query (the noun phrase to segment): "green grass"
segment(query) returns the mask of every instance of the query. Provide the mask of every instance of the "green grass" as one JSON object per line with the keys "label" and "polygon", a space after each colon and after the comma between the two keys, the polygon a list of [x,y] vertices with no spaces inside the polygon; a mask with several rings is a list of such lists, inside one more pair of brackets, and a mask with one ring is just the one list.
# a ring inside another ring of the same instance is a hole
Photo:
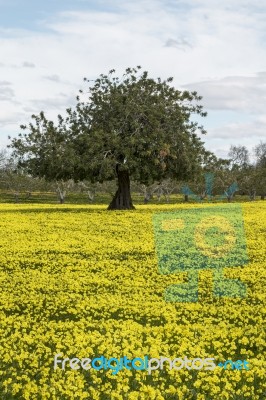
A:
{"label": "green grass", "polygon": [[[55,192],[32,192],[29,197],[27,193],[23,192],[18,196],[18,204],[59,204],[59,199]],[[96,194],[93,202],[90,201],[85,193],[70,193],[65,197],[65,204],[104,204],[108,205],[112,200],[111,194],[106,193],[102,193]],[[0,203],[16,203],[16,199],[14,194],[10,191],[0,190]],[[182,203],[184,202],[184,196],[180,194],[172,194],[170,197],[169,204]],[[137,193],[132,193],[133,204],[137,205],[140,204],[144,204],[144,196]],[[245,202],[250,201],[249,197],[245,195],[235,195],[233,202]],[[154,198],[149,201],[149,204],[167,204],[166,200],[164,196],[162,196],[160,201],[160,203],[155,195]],[[220,203],[219,196],[215,196],[212,201]],[[190,198],[188,203],[196,203],[198,202]],[[260,200],[260,196],[256,196],[256,200]],[[221,202],[227,202],[226,199]],[[207,202],[206,200],[203,202]]]}

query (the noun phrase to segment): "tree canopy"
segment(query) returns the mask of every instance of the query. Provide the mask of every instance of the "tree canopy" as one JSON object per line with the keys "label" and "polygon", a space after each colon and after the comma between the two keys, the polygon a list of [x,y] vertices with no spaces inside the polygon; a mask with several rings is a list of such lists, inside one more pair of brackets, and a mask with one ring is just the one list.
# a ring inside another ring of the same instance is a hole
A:
{"label": "tree canopy", "polygon": [[[195,175],[210,155],[205,149],[199,133],[206,133],[203,127],[191,119],[192,113],[203,117],[207,115],[200,103],[201,97],[195,92],[177,90],[172,84],[173,77],[165,80],[149,78],[147,71],[141,71],[141,66],[127,69],[121,78],[114,76],[115,70],[111,70],[108,75],[101,74],[86,91],[80,91],[75,108],[68,108],[64,118],[59,114],[57,123],[47,120],[43,112],[33,116],[31,124],[20,126],[24,131],[12,139],[11,146],[21,166],[34,176],[43,177],[48,180],[57,179],[72,179],[76,181],[89,180],[93,182],[118,178],[118,190],[109,208],[133,208],[130,196],[130,178],[146,184],[167,178],[188,179]],[[90,84],[89,80],[84,78],[85,84]]]}

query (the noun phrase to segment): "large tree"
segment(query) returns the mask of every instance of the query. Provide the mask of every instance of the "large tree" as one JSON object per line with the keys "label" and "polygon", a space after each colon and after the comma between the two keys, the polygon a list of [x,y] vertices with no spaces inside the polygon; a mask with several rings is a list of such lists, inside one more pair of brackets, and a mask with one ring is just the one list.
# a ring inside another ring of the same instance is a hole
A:
{"label": "large tree", "polygon": [[[153,79],[139,67],[126,69],[122,78],[113,77],[115,70],[111,70],[108,75],[101,74],[86,91],[80,91],[75,109],[68,108],[64,119],[59,115],[57,125],[46,119],[42,111],[39,116],[33,115],[33,123],[22,127],[26,132],[21,133],[18,138],[12,139],[11,145],[22,166],[35,176],[42,176],[48,179],[66,179],[98,181],[110,180],[116,177],[118,181],[118,189],[108,209],[128,209],[133,208],[130,192],[130,178],[141,183],[147,184],[167,178],[182,179],[190,179],[201,167],[207,153],[198,133],[205,133],[203,127],[191,119],[192,114],[207,116],[199,102],[201,98],[196,92],[180,91],[171,85],[173,78],[169,78],[163,81],[159,78]],[[90,85],[89,80],[84,81]]]}

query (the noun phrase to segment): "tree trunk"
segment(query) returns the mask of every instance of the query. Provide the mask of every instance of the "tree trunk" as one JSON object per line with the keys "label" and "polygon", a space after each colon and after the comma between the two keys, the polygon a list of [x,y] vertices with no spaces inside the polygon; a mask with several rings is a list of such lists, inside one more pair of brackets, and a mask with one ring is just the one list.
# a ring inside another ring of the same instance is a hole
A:
{"label": "tree trunk", "polygon": [[126,170],[119,171],[118,167],[117,169],[118,184],[118,188],[109,206],[108,205],[108,210],[118,210],[131,209],[135,209],[132,202],[130,190],[130,183],[129,172]]}
{"label": "tree trunk", "polygon": [[149,202],[150,198],[150,196],[149,195],[145,195],[144,200],[144,204],[147,204]]}
{"label": "tree trunk", "polygon": [[188,202],[189,200],[188,196],[189,195],[185,194],[184,199],[185,202]]}
{"label": "tree trunk", "polygon": [[254,201],[256,197],[256,191],[252,190],[254,191],[250,191],[249,195],[250,201]]}
{"label": "tree trunk", "polygon": [[265,195],[261,195],[261,200],[265,200]]}

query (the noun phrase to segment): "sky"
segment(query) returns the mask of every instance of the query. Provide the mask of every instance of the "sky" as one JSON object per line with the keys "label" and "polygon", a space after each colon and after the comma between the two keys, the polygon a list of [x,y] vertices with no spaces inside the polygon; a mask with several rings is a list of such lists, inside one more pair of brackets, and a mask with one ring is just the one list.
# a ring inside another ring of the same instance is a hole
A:
{"label": "sky", "polygon": [[79,89],[85,89],[83,78],[94,79],[114,68],[119,76],[128,67],[142,66],[151,77],[174,78],[173,85],[178,89],[196,91],[203,97],[202,103],[209,116],[200,120],[207,131],[206,136],[202,137],[207,149],[213,151],[218,157],[227,157],[231,145],[245,145],[250,151],[261,141],[266,141],[266,0],[142,0],[97,0],[0,0],[0,149],[9,144],[8,135],[15,138],[20,131],[20,125],[29,123],[32,115],[44,111],[48,119],[55,119],[58,114],[64,115],[65,109],[74,105]]}

